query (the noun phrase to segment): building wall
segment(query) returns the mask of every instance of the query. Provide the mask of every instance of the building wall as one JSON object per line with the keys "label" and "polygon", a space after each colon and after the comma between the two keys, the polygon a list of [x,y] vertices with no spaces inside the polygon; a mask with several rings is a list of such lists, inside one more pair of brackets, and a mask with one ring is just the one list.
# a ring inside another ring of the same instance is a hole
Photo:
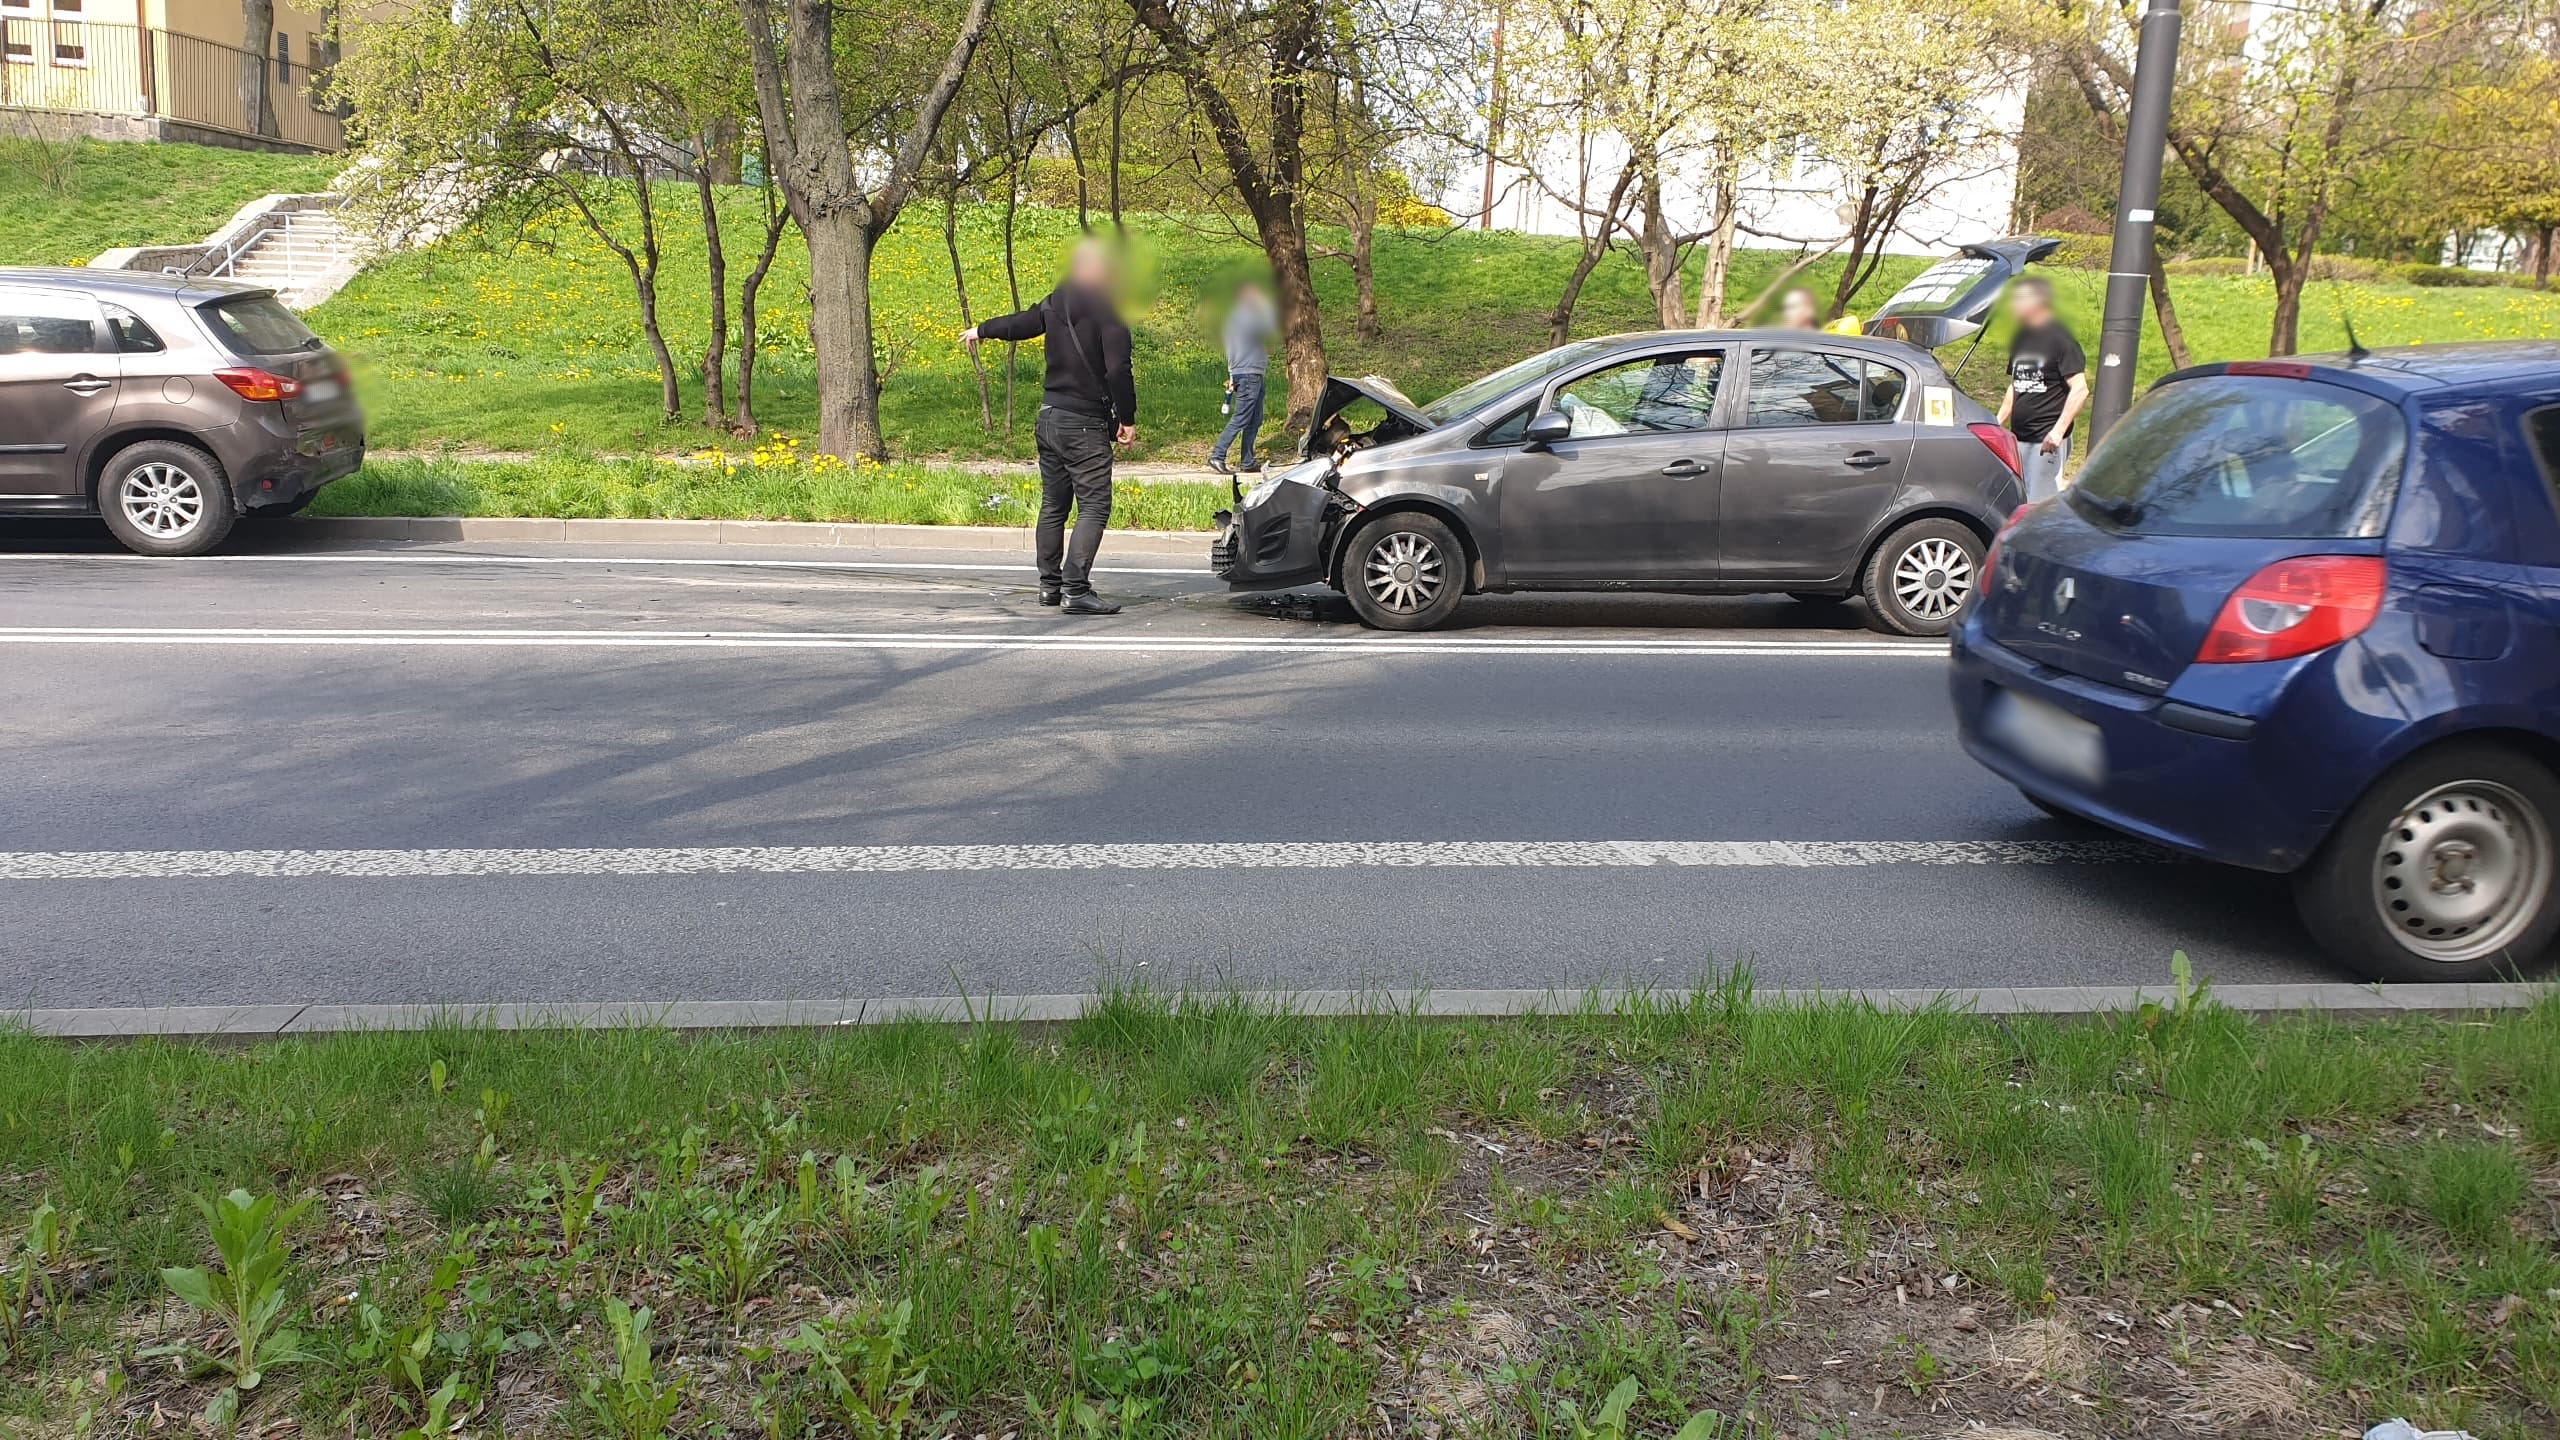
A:
{"label": "building wall", "polygon": [[[134,133],[132,120],[171,121],[196,131],[229,131],[251,144],[274,142],[293,148],[337,149],[344,141],[336,114],[313,107],[309,91],[315,68],[327,59],[317,43],[324,25],[317,5],[277,0],[273,30],[254,54],[248,47],[244,0],[0,0],[0,31],[7,37],[7,63],[0,66],[0,107],[69,112],[92,118],[91,132],[110,139]],[[262,88],[275,117],[275,134],[260,136],[256,106]]]}

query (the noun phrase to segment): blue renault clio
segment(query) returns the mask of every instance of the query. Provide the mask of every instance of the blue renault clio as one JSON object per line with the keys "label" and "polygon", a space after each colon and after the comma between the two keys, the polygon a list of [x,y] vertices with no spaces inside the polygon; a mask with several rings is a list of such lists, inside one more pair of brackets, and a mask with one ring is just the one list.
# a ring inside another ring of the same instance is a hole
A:
{"label": "blue renault clio", "polygon": [[2014,516],[1985,561],[1986,586],[1953,642],[1952,690],[1966,750],[2050,812],[2084,818],[2205,859],[2291,875],[2302,920],[2338,961],[2367,977],[2463,981],[2518,971],[2542,958],[2560,927],[2553,838],[2560,829],[2560,342],[2444,346],[2196,367],[2165,378],[2094,451],[2072,490]]}

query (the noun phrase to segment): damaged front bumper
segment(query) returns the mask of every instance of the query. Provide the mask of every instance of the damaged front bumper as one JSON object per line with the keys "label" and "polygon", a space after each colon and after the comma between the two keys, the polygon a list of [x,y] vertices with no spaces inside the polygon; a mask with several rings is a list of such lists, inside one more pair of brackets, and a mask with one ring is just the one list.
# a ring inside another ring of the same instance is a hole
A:
{"label": "damaged front bumper", "polygon": [[1240,497],[1234,510],[1218,512],[1210,559],[1213,572],[1238,591],[1285,589],[1325,581],[1333,537],[1338,533],[1339,518],[1359,508],[1336,491],[1321,483],[1326,465],[1302,466],[1260,484]]}

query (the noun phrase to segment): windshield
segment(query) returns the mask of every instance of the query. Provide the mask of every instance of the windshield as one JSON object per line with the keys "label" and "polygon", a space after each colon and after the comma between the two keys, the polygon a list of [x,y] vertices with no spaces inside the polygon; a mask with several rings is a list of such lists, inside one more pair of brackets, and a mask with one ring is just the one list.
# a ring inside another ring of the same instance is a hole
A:
{"label": "windshield", "polygon": [[2383,400],[2338,386],[2287,378],[2227,376],[2204,377],[2165,387],[2137,406],[2094,453],[2069,494],[2074,508],[2097,523],[2131,533],[2269,538],[2347,538],[2380,535],[2405,448],[2405,422],[2398,409]]}
{"label": "windshield", "polygon": [[203,307],[203,313],[211,319],[236,351],[251,356],[280,356],[321,348],[321,342],[294,314],[271,296],[258,295],[212,303]]}
{"label": "windshield", "polygon": [[1469,413],[1525,385],[1539,381],[1580,362],[1606,352],[1614,342],[1602,340],[1587,340],[1552,349],[1514,364],[1453,391],[1422,408],[1421,414],[1438,425]]}
{"label": "windshield", "polygon": [[1891,297],[1878,314],[1932,314],[1941,312],[1970,292],[1994,269],[1997,262],[1976,256],[1956,256],[1935,263]]}

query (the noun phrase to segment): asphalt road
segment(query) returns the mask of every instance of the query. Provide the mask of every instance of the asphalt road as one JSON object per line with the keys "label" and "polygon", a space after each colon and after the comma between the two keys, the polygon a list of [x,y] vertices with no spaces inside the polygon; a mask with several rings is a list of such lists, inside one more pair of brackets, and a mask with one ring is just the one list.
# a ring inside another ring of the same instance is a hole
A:
{"label": "asphalt road", "polygon": [[125,558],[77,526],[20,526],[0,535],[0,1004],[14,1006],[836,998],[1088,990],[1102,975],[1260,987],[1680,985],[1741,962],[1771,985],[2065,985],[2162,980],[2173,947],[2223,982],[2335,978],[2294,923],[2281,881],[2175,862],[2042,816],[1955,747],[1937,647],[1870,636],[1853,611],[1758,599],[1480,598],[1446,635],[1389,638],[1356,627],[1337,598],[1234,598],[1186,560],[1137,557],[1097,578],[1130,608],[1114,619],[1066,619],[1033,604],[1032,577],[1014,554],[450,546],[309,554],[289,528],[195,563]]}

